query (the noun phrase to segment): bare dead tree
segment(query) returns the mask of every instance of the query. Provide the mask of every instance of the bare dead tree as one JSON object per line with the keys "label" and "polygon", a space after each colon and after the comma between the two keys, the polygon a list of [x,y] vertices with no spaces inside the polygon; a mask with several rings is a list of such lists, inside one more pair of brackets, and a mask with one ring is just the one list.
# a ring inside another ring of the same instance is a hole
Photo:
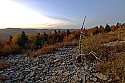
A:
{"label": "bare dead tree", "polygon": [[85,23],[87,15],[84,17],[84,18],[81,30],[83,30]]}

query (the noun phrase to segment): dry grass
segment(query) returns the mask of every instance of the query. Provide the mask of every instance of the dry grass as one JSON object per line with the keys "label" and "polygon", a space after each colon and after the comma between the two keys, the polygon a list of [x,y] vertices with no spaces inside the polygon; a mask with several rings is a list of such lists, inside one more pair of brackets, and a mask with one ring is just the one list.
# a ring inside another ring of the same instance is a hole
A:
{"label": "dry grass", "polygon": [[125,53],[120,53],[113,55],[106,61],[102,61],[96,68],[96,70],[100,71],[104,74],[109,75],[112,80],[113,81],[117,80],[119,82],[117,83],[121,83],[121,81],[125,82],[125,78],[124,80],[125,76],[125,60],[124,56],[125,58]]}
{"label": "dry grass", "polygon": [[102,57],[102,62],[101,62],[97,65],[96,66],[96,70],[97,70],[103,73],[104,74],[109,75],[111,79],[112,79],[110,83],[125,83],[125,57],[124,59],[125,55],[125,30],[117,30],[117,31],[106,33],[104,33],[88,37],[87,39],[83,40],[84,45],[83,49],[86,54],[90,52],[90,51],[94,51],[95,52]]}
{"label": "dry grass", "polygon": [[0,55],[5,55],[5,56],[10,54],[14,54],[22,52],[21,51],[20,47],[16,44],[11,44],[9,45],[4,45],[3,48],[0,49]]}
{"label": "dry grass", "polygon": [[27,52],[26,54],[30,57],[36,57],[43,54],[47,54],[53,52],[55,50],[55,46],[51,45],[52,46],[47,46],[37,50],[38,51],[32,52]]}
{"label": "dry grass", "polygon": [[34,52],[27,52],[26,55],[28,55],[30,57],[36,57],[43,54],[46,54],[54,52],[56,48],[65,48],[69,46],[74,45],[74,46],[78,45],[78,41],[76,40],[72,40],[74,41],[70,41],[59,43],[57,43],[53,45],[48,45],[42,48],[37,50]]}
{"label": "dry grass", "polygon": [[[83,39],[83,43],[84,47],[82,48],[87,55],[90,51],[93,51],[102,56],[106,57],[111,54],[114,53],[124,52],[125,50],[125,40],[124,42],[125,38],[125,30],[120,30],[116,31],[107,33],[104,33],[96,35],[91,36],[84,40]],[[118,34],[119,33],[121,34]]]}

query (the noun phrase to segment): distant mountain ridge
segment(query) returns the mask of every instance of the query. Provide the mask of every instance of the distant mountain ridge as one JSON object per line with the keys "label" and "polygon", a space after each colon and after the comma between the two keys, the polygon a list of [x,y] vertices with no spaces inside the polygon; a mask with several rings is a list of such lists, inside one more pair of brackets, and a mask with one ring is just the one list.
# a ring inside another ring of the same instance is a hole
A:
{"label": "distant mountain ridge", "polygon": [[[39,29],[25,28],[26,29],[20,28],[8,28],[4,29],[0,29],[0,41],[7,40],[8,40],[10,35],[12,35],[12,36],[18,33],[22,33],[20,32],[25,31],[27,35],[28,34],[33,34],[42,33],[47,32],[45,33],[54,32],[52,31],[57,30],[58,32],[58,30],[62,31],[66,31],[68,29]],[[70,29],[68,30],[73,31],[74,31],[79,29]]]}

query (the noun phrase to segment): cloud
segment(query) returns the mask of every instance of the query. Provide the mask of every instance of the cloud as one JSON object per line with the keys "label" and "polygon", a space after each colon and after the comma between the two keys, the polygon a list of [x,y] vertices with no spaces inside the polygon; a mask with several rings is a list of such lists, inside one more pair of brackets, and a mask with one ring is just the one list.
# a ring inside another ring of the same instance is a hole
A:
{"label": "cloud", "polygon": [[38,28],[51,28],[55,29],[60,28],[69,28],[69,25],[64,24],[60,23],[58,23],[54,24],[56,23],[52,24],[44,23],[46,24],[40,24],[32,25],[35,29],[35,27]]}
{"label": "cloud", "polygon": [[70,22],[74,22],[76,21],[63,17],[57,17],[51,16],[47,16],[45,17],[51,18],[57,20],[66,21]]}

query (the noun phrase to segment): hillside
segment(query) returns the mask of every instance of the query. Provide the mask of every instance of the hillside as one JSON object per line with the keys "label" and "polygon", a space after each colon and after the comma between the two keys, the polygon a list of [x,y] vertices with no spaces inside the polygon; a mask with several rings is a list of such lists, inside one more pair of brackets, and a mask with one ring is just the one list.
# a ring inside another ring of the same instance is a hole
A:
{"label": "hillside", "polygon": [[[30,82],[46,82],[44,83],[53,82],[58,82],[83,83],[94,83],[124,83],[125,77],[125,45],[125,24],[113,26],[106,25],[106,27],[95,27],[90,29],[74,31],[70,32],[69,30],[63,31],[55,31],[51,33],[38,33],[34,35],[27,35],[23,30],[22,33],[17,34],[9,40],[0,43],[0,82]],[[84,55],[79,56],[78,48],[79,42],[78,42],[80,34],[80,31],[82,31],[86,37],[85,39],[81,40],[82,44],[82,50]],[[91,52],[91,51],[95,52],[98,56],[99,59],[96,59]]]}
{"label": "hillside", "polygon": [[[84,41],[83,39],[83,45],[84,43],[83,49],[85,54],[87,54],[91,51],[92,51],[96,52],[101,59],[102,61],[97,64],[99,65],[96,65],[96,70],[102,72],[104,74],[109,76],[110,77],[110,81],[108,81],[108,83],[110,82],[113,83],[124,83],[125,81],[125,28],[121,28],[119,29],[115,30],[117,31],[112,31],[107,33],[103,33],[87,37]],[[107,82],[103,82],[106,83],[107,83]]]}
{"label": "hillside", "polygon": [[[30,29],[16,28],[8,28],[6,29],[0,29],[0,41],[7,40],[8,40],[10,35],[14,36],[15,35],[18,33],[23,32],[21,31],[25,31],[28,35],[31,34],[42,33],[46,32],[47,33],[54,32],[54,30],[55,30],[59,31],[58,30],[62,31],[66,31],[66,29],[34,29],[30,28],[32,29],[28,28]],[[78,29],[69,29],[70,31],[74,31]]]}
{"label": "hillside", "polygon": [[[22,54],[16,55],[10,55],[7,57],[1,57],[0,59],[5,62],[10,63],[11,66],[3,71],[2,69],[1,72],[1,76],[0,78],[1,82],[30,82],[44,82],[46,83],[51,82],[49,83],[56,82],[75,82],[73,83],[81,82],[85,82],[90,83],[88,82],[111,83],[119,83],[123,82],[124,83],[125,69],[124,67],[125,63],[125,30],[124,28],[120,28],[114,31],[111,31],[107,33],[102,33],[89,36],[84,40],[83,41],[84,46],[83,49],[85,54],[87,54],[91,51],[92,51],[96,52],[101,59],[103,61],[99,62],[90,64],[91,63],[85,62],[88,64],[86,65],[77,62],[78,52],[78,47],[59,48],[57,48],[54,52],[47,54],[39,54],[41,55],[34,57],[36,58],[31,57],[27,57],[27,55],[20,55]],[[6,74],[6,75],[3,74],[7,73]]]}

